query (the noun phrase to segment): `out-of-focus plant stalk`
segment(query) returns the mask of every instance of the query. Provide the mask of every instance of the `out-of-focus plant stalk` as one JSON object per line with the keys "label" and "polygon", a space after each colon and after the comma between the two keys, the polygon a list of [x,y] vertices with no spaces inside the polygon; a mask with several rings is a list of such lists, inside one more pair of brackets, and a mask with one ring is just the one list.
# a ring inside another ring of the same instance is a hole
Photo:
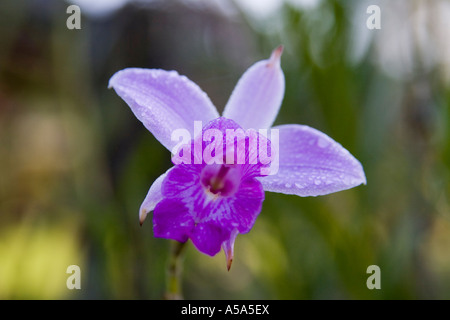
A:
{"label": "out-of-focus plant stalk", "polygon": [[166,290],[164,298],[168,300],[179,300],[183,299],[181,286],[182,262],[183,262],[184,250],[187,242],[181,243],[183,242],[173,241],[171,243],[169,261],[167,269],[166,278],[167,276],[166,285]]}

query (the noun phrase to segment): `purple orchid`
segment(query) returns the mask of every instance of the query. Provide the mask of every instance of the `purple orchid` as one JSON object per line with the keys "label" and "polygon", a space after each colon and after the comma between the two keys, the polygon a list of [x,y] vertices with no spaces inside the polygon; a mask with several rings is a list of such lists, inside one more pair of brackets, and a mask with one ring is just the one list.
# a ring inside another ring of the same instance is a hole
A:
{"label": "purple orchid", "polygon": [[[177,140],[173,141],[173,132],[182,128],[194,138],[187,145],[194,149],[199,137],[192,124],[199,121],[205,124],[200,133],[204,134],[209,130],[216,130],[215,142],[225,142],[227,130],[269,129],[278,131],[279,142],[276,146],[267,139],[272,156],[275,152],[279,158],[276,174],[265,173],[260,169],[269,165],[253,161],[230,164],[219,161],[208,163],[203,160],[176,163],[172,168],[155,180],[140,208],[139,216],[141,225],[148,213],[153,211],[153,228],[155,236],[184,242],[190,239],[198,250],[212,257],[224,248],[228,270],[233,259],[234,244],[237,234],[249,232],[261,210],[265,191],[276,192],[301,196],[319,196],[351,188],[366,182],[364,171],[359,161],[338,143],[323,133],[304,125],[293,124],[271,127],[279,111],[284,95],[285,84],[280,62],[283,47],[274,50],[270,58],[256,63],[245,72],[234,89],[221,118],[207,95],[193,82],[174,71],[130,68],[117,72],[110,80],[109,85],[128,104],[135,115],[154,136],[171,152],[177,145]],[[243,153],[247,160],[259,157],[258,151],[247,143]],[[200,143],[201,152],[205,152],[213,143],[202,139]],[[218,158],[225,158],[227,148]],[[240,143],[237,138],[233,145]]]}

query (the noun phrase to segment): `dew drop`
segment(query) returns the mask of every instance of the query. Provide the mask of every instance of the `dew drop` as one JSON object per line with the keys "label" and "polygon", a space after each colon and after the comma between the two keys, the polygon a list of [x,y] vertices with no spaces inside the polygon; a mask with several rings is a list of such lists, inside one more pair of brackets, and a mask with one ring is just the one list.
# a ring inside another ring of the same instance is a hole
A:
{"label": "dew drop", "polygon": [[325,138],[321,137],[320,137],[317,142],[317,144],[320,148],[324,148],[327,147],[329,143],[328,142]]}
{"label": "dew drop", "polygon": [[295,183],[295,186],[300,189],[302,189],[304,186],[303,185],[299,183]]}
{"label": "dew drop", "polygon": [[345,176],[343,180],[343,182],[345,185],[349,185],[350,184],[350,180],[349,177]]}
{"label": "dew drop", "polygon": [[315,185],[320,185],[321,183],[322,182],[318,179],[317,179],[314,181]]}
{"label": "dew drop", "polygon": [[285,185],[286,188],[290,188],[292,185],[293,184],[287,183]]}

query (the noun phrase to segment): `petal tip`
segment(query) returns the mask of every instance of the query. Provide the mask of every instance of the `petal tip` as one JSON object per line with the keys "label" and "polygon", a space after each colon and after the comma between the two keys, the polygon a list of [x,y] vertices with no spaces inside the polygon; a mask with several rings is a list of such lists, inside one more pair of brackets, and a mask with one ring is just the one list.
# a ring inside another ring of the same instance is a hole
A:
{"label": "petal tip", "polygon": [[114,74],[110,79],[108,83],[107,89],[108,88],[109,89],[113,88],[113,84],[112,83],[115,76]]}
{"label": "petal tip", "polygon": [[109,80],[108,85],[108,89],[114,88],[115,85],[119,76],[123,73],[124,70],[127,70],[125,69],[123,70],[117,71],[117,72],[113,74]]}
{"label": "petal tip", "polygon": [[230,271],[231,267],[234,257],[234,244],[236,237],[239,233],[237,229],[235,229],[230,233],[230,238],[226,241],[223,242],[222,246],[224,250],[225,255],[227,264],[227,270]]}
{"label": "petal tip", "polygon": [[367,185],[367,179],[362,165],[357,159],[359,166],[359,171],[358,169],[359,177],[359,184],[357,185],[364,184],[362,185]]}
{"label": "petal tip", "polygon": [[363,171],[363,173],[361,178],[362,182],[363,185],[367,185],[367,180],[365,175]]}
{"label": "petal tip", "polygon": [[147,216],[148,212],[149,211],[147,211],[143,209],[142,209],[139,214],[139,222],[140,226],[142,226]]}
{"label": "petal tip", "polygon": [[281,56],[283,52],[285,46],[281,45],[274,49],[267,65],[268,67],[275,66],[279,66],[280,64]]}
{"label": "petal tip", "polygon": [[233,259],[231,258],[227,260],[227,271],[229,272],[230,271]]}
{"label": "petal tip", "polygon": [[224,250],[226,259],[227,267],[227,271],[230,271],[234,256],[233,244],[225,246],[224,245]]}
{"label": "petal tip", "polygon": [[121,85],[126,78],[137,74],[144,73],[149,70],[152,70],[150,69],[146,69],[131,67],[127,68],[125,68],[114,73],[109,80],[108,85],[108,89],[114,88]]}

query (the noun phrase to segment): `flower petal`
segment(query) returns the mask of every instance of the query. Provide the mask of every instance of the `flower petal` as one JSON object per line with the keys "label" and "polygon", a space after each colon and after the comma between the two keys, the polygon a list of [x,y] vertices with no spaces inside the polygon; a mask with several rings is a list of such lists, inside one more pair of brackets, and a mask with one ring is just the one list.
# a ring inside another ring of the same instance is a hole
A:
{"label": "flower petal", "polygon": [[265,191],[277,192],[302,196],[315,196],[327,194],[351,188],[361,184],[366,184],[366,178],[361,163],[339,144],[322,132],[307,126],[294,124],[277,126],[273,128],[279,130],[279,168],[277,174],[259,178]]}
{"label": "flower petal", "polygon": [[140,208],[139,213],[139,221],[141,226],[146,218],[146,217],[149,212],[153,211],[156,206],[163,198],[161,190],[162,183],[165,178],[169,172],[174,167],[172,167],[163,174],[156,179],[151,186]]}
{"label": "flower petal", "polygon": [[235,229],[230,233],[230,238],[222,243],[222,247],[225,253],[225,255],[227,263],[227,270],[229,271],[231,267],[232,262],[234,258],[234,245],[236,237],[239,233],[237,229]]}
{"label": "flower petal", "polygon": [[175,199],[164,199],[159,202],[155,208],[153,216],[153,226],[154,236],[157,237],[176,240],[182,242],[188,241],[188,236],[190,232],[194,227],[195,223],[189,210],[184,203]]}
{"label": "flower petal", "polygon": [[261,211],[262,206],[265,196],[262,184],[256,178],[249,178],[240,182],[239,188],[235,194],[231,196],[225,196],[216,198],[212,198],[203,190],[197,192],[195,201],[192,201],[192,208],[195,213],[195,220],[198,222],[214,222],[214,224],[221,226],[221,229],[227,230],[228,235],[233,229],[237,229],[239,233],[246,233],[250,231],[254,224],[258,215]]}
{"label": "flower petal", "polygon": [[195,246],[200,252],[213,256],[221,250],[221,246],[223,242],[230,238],[230,232],[222,226],[213,221],[208,221],[199,223],[192,231],[190,238]]}
{"label": "flower petal", "polygon": [[[216,165],[193,164],[189,165],[181,164],[172,168],[162,183],[161,192],[164,198],[155,208],[153,218],[155,236],[183,241],[189,237],[200,252],[210,255],[215,255],[226,242],[233,241],[237,234],[232,232],[244,233],[249,232],[253,226],[260,212],[264,198],[264,191],[261,182],[253,178],[247,178],[240,176],[238,180],[231,179],[238,184],[238,190],[231,195],[213,194],[200,180],[204,170],[209,170]],[[241,171],[234,167],[229,170],[236,170],[235,174],[242,175]]]}
{"label": "flower petal", "polygon": [[193,189],[198,186],[199,176],[201,169],[199,165],[186,165],[182,164],[173,167],[162,187],[162,193],[164,197],[172,198],[176,197],[183,198],[188,198],[193,196]]}
{"label": "flower petal", "polygon": [[253,178],[242,181],[240,187],[235,196],[236,197],[224,198],[224,203],[226,200],[226,207],[229,208],[229,215],[224,215],[223,223],[226,218],[228,221],[229,225],[237,229],[242,234],[250,231],[254,224],[258,215],[261,211],[263,202],[265,197],[263,187],[258,180]]}
{"label": "flower petal", "polygon": [[238,182],[240,187],[233,196],[220,197],[216,199],[212,198],[200,181],[200,171],[201,165],[176,165],[168,174],[162,185],[161,191],[164,198],[173,199],[183,203],[188,207],[195,222],[215,221],[216,225],[221,225],[223,229],[231,230],[237,228],[240,233],[246,233],[250,231],[255,221],[261,210],[265,196],[262,183],[254,178],[246,178]]}
{"label": "flower petal", "polygon": [[196,218],[199,222],[189,236],[198,250],[204,253],[212,256],[218,253],[221,247],[224,248],[227,259],[227,268],[231,267],[231,261],[233,258],[233,247],[236,236],[240,233],[246,233],[250,231],[254,224],[257,217],[261,211],[264,194],[261,183],[255,179],[251,178],[242,182],[239,191],[233,196],[211,201],[203,202],[201,206],[197,205],[195,208],[198,213]]}
{"label": "flower petal", "polygon": [[[219,117],[206,124],[203,129],[203,137],[207,136],[207,132],[212,129],[216,129],[222,132],[222,145],[223,163],[230,164],[237,164],[243,174],[243,178],[265,175],[261,173],[269,170],[263,170],[269,166],[267,155],[271,153],[271,143],[269,139],[254,129],[250,128],[245,130],[240,127],[234,120],[223,117]],[[203,141],[203,150],[212,142]],[[262,150],[266,151],[264,156]]]}
{"label": "flower petal", "polygon": [[194,125],[194,121],[200,121],[207,122],[218,117],[219,114],[207,95],[193,82],[184,76],[180,76],[176,71],[169,71],[154,69],[129,68],[120,71],[113,75],[109,82],[109,88],[113,87],[119,96],[128,104],[135,115],[156,138],[167,148],[171,151],[178,141],[171,141],[172,132],[177,129],[187,129],[193,138]]}
{"label": "flower petal", "polygon": [[223,116],[232,119],[245,129],[253,128],[254,129],[266,129],[271,127],[278,113],[283,99],[285,87],[285,81],[283,72],[280,66],[280,58],[282,53],[283,47],[281,46],[274,50],[270,58],[266,60],[259,61],[249,68],[242,76],[234,89],[224,110]]}

